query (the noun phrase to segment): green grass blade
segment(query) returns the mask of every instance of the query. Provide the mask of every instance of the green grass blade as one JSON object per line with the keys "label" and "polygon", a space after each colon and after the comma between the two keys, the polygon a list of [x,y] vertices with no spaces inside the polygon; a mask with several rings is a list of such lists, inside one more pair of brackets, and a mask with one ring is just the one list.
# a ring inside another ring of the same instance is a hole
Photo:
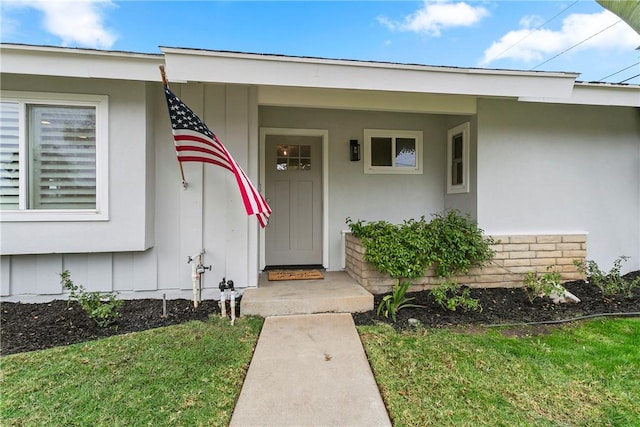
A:
{"label": "green grass blade", "polygon": [[228,425],[235,402],[240,390],[263,320],[256,318],[240,318],[233,327],[227,322],[216,317],[206,322],[193,322],[53,349],[6,356],[1,359],[2,366],[0,416],[3,426],[60,426],[75,425],[98,426],[170,425],[185,426],[210,425]]}
{"label": "green grass blade", "polygon": [[474,331],[438,329],[423,329],[399,333],[388,325],[362,326],[358,329],[377,381],[395,426],[592,426],[596,425],[627,426],[640,426],[640,350],[640,319],[608,319],[582,323],[557,329],[549,335],[516,337],[504,336],[497,331]]}

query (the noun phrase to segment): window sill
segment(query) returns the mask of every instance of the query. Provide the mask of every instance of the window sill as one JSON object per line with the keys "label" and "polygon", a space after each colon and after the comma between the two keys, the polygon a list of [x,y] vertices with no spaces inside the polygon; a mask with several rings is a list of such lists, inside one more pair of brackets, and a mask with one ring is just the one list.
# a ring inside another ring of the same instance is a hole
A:
{"label": "window sill", "polygon": [[105,221],[109,220],[108,213],[95,210],[27,210],[21,211],[15,210],[11,211],[7,210],[5,211],[0,211],[0,222],[65,222],[88,221]]}
{"label": "window sill", "polygon": [[364,174],[386,174],[409,175],[418,175],[423,173],[422,169],[410,168],[388,167],[369,167],[364,170]]}
{"label": "window sill", "polygon": [[459,185],[455,186],[449,186],[447,189],[447,194],[458,194],[469,193],[469,189],[467,185]]}

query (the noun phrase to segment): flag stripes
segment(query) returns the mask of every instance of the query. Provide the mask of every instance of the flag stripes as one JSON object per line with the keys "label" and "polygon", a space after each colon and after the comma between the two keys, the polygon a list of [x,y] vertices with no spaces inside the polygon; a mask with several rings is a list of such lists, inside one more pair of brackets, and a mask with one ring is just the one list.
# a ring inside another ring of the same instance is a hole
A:
{"label": "flag stripes", "polygon": [[174,94],[165,86],[165,92],[174,139],[177,157],[179,162],[199,162],[212,164],[226,169],[234,174],[247,215],[256,215],[262,228],[266,226],[271,210],[263,197],[255,188],[240,165],[236,162],[226,148],[214,133],[210,131],[204,122]]}

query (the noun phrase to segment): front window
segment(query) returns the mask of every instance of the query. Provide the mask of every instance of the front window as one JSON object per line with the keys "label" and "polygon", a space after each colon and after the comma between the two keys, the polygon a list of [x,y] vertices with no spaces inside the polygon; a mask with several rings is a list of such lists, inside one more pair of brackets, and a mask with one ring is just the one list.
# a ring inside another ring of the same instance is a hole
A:
{"label": "front window", "polygon": [[422,163],[421,159],[422,145],[422,131],[381,130],[365,129],[364,133],[365,169],[365,173],[422,174]]}
{"label": "front window", "polygon": [[107,189],[106,172],[107,168],[106,107],[106,96],[61,95],[3,92],[0,104],[0,208],[3,212],[3,220],[48,219],[79,219],[72,216],[90,214],[94,220],[97,215],[106,216]]}

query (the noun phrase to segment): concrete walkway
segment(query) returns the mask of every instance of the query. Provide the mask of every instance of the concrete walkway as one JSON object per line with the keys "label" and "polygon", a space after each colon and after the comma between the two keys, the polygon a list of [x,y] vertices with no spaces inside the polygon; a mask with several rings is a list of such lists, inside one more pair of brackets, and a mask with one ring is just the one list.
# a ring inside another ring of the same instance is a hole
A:
{"label": "concrete walkway", "polygon": [[350,314],[311,314],[306,315],[266,317],[240,396],[231,419],[230,426],[391,426],[390,421]]}

